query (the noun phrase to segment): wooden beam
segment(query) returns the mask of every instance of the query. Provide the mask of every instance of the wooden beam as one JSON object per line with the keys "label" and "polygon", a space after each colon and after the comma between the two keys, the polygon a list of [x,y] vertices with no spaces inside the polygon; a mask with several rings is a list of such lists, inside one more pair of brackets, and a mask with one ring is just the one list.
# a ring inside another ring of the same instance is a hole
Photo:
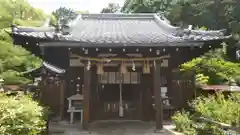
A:
{"label": "wooden beam", "polygon": [[89,104],[90,100],[90,84],[91,72],[89,69],[88,71],[86,67],[84,67],[84,79],[83,94],[84,95],[83,106],[84,111],[83,115],[84,113],[83,118],[83,128],[84,130],[88,130],[89,126],[89,118],[90,102]]}
{"label": "wooden beam", "polygon": [[155,67],[153,67],[153,88],[154,96],[156,111],[156,131],[162,130],[163,128],[163,108],[162,103],[161,90],[161,86],[160,81],[161,83],[160,68],[161,63],[160,61],[156,61]]}

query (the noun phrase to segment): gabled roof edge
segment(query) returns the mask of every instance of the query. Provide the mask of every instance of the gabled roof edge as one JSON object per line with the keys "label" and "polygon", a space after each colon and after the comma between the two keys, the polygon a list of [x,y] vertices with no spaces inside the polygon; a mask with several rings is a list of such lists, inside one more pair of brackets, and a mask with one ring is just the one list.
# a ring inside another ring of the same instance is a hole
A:
{"label": "gabled roof edge", "polygon": [[36,68],[34,68],[30,70],[23,72],[20,74],[24,76],[24,75],[35,74],[34,76],[40,76],[41,73],[43,68],[47,68],[46,69],[51,71],[57,74],[64,74],[66,72],[65,69],[62,69],[53,65],[50,64],[44,61],[43,61],[41,66]]}

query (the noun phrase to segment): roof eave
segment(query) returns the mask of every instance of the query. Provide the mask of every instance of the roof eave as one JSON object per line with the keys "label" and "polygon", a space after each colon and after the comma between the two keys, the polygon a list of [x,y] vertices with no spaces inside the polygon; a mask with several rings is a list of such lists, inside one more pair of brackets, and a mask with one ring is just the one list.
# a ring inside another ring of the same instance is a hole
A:
{"label": "roof eave", "polygon": [[[200,46],[204,44],[204,42],[202,41],[198,41],[180,42],[169,42],[155,43],[90,43],[75,41],[54,41],[52,42],[44,42],[39,44],[39,46],[48,47],[87,47],[91,48],[98,47],[110,47],[114,48],[121,47],[181,47],[196,46]],[[69,43],[71,44],[66,44],[66,42]]]}
{"label": "roof eave", "polygon": [[17,32],[54,32],[55,31],[55,27],[43,27],[45,26],[41,27],[29,27],[19,26],[14,25],[10,26],[12,27],[12,33]]}
{"label": "roof eave", "polygon": [[26,76],[31,75],[32,77],[36,77],[41,76],[42,72],[43,67],[44,68],[55,74],[57,74],[61,75],[65,73],[66,72],[65,70],[50,64],[44,61],[40,67],[32,69],[28,71],[20,73],[22,74],[20,75]]}

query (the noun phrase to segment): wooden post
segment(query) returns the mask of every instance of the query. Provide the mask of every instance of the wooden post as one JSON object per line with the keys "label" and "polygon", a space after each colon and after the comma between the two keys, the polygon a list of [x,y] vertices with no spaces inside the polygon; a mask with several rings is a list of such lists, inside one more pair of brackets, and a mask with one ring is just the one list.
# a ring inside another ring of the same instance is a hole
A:
{"label": "wooden post", "polygon": [[142,119],[143,121],[147,121],[150,120],[151,110],[150,108],[152,104],[152,95],[149,94],[149,91],[151,83],[150,84],[149,79],[151,80],[150,76],[147,74],[143,74],[141,75],[141,79],[140,83],[141,82],[140,86],[142,87],[140,87],[142,94]]}
{"label": "wooden post", "polygon": [[83,128],[84,130],[88,130],[89,126],[89,114],[90,114],[89,112],[90,108],[89,106],[90,102],[89,104],[90,100],[89,101],[90,97],[90,82],[91,74],[90,70],[88,70],[85,66],[84,69],[84,79],[83,94],[84,97],[83,102],[83,110],[84,108],[83,112],[84,110],[83,115],[84,113],[83,120]]}
{"label": "wooden post", "polygon": [[167,92],[168,96],[172,98],[174,93],[172,89],[173,76],[172,71],[173,67],[172,69],[172,61],[173,63],[172,58],[171,56],[168,60],[168,65],[167,69],[168,67],[167,73],[168,71],[167,78],[167,87],[168,91]]}
{"label": "wooden post", "polygon": [[97,71],[96,67],[94,67],[96,66],[92,67],[91,74],[91,84],[93,86],[89,89],[91,89],[90,94],[90,119],[89,117],[90,121],[90,122],[96,119],[96,116],[98,112],[99,114],[97,107],[97,92],[98,76],[96,71]]}
{"label": "wooden post", "polygon": [[161,80],[160,71],[161,63],[160,61],[156,61],[155,67],[153,67],[153,88],[155,104],[156,112],[156,132],[161,131],[163,128],[163,108],[162,104],[161,89],[161,85],[160,80],[161,82],[160,78]]}
{"label": "wooden post", "polygon": [[46,104],[46,93],[47,85],[46,80],[46,76],[42,75],[42,78],[39,85],[40,85],[40,89],[41,93],[40,102],[43,106],[44,105]]}
{"label": "wooden post", "polygon": [[63,120],[64,118],[64,105],[65,97],[64,99],[65,95],[65,80],[61,80],[60,89],[60,119]]}

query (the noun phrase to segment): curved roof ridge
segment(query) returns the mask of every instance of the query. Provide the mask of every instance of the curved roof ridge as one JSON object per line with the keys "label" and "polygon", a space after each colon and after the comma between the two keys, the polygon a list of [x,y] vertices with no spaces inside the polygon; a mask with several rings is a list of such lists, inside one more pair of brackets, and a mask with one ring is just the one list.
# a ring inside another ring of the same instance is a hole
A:
{"label": "curved roof ridge", "polygon": [[173,33],[177,32],[175,31],[181,27],[176,27],[170,24],[168,20],[163,16],[162,17],[164,18],[159,17],[158,14],[154,14],[155,21],[156,21],[159,26],[169,32]]}

